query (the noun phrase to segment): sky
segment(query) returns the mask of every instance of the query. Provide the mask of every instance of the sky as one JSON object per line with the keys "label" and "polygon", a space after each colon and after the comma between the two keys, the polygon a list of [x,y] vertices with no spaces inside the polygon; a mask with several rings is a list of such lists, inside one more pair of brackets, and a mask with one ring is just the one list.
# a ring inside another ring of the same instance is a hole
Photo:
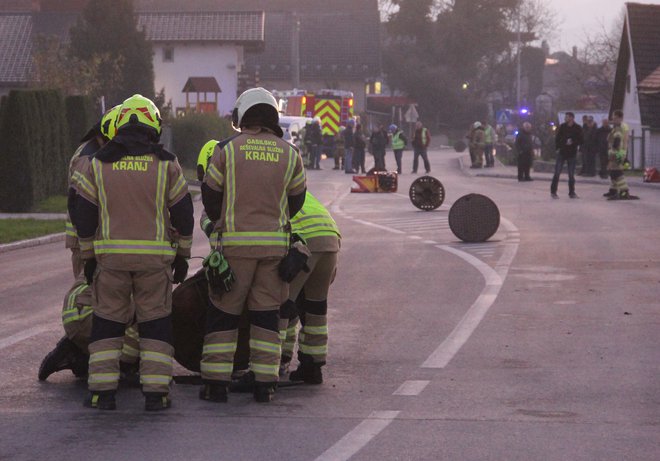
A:
{"label": "sky", "polygon": [[[626,0],[547,0],[546,4],[551,8],[556,11],[558,27],[556,36],[550,40],[551,52],[562,50],[570,53],[573,46],[582,47],[587,33],[594,35],[605,25],[607,31],[612,28],[624,7]],[[636,0],[635,3],[650,4],[660,4],[660,0]]]}

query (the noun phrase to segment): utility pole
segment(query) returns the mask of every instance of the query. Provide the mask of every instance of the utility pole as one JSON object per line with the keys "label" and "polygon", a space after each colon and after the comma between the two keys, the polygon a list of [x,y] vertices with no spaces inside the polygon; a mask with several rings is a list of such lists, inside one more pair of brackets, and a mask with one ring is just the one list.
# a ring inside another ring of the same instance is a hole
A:
{"label": "utility pole", "polygon": [[293,15],[292,46],[291,53],[291,74],[292,86],[296,89],[300,87],[300,38],[300,18],[294,10]]}
{"label": "utility pole", "polygon": [[519,4],[517,14],[517,66],[516,89],[516,109],[520,111],[521,103],[521,13],[520,6]]}

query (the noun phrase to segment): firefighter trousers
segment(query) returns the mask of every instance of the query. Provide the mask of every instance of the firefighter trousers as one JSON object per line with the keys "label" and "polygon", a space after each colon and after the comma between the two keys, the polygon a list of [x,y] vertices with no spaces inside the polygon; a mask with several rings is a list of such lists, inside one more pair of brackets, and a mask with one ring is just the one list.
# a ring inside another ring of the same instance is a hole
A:
{"label": "firefighter trousers", "polygon": [[207,325],[200,367],[203,381],[209,383],[230,383],[237,343],[240,315],[245,305],[249,311],[250,323],[250,368],[254,373],[257,382],[278,382],[281,348],[278,328],[279,316],[279,307],[288,296],[288,285],[280,279],[277,269],[280,258],[249,258],[227,257],[227,261],[236,276],[236,280],[230,292],[218,294],[209,289],[210,303],[207,318]]}
{"label": "firefighter trousers", "polygon": [[141,271],[125,271],[106,268],[100,265],[94,277],[92,288],[92,303],[94,312],[92,318],[92,328],[89,350],[90,355],[88,384],[90,391],[116,390],[119,378],[119,362],[124,341],[123,337],[126,326],[136,320],[140,334],[140,380],[143,392],[168,394],[172,378],[173,358],[171,315],[171,268],[167,266],[159,270]]}
{"label": "firefighter trousers", "polygon": [[[288,358],[292,357],[295,345],[297,325],[299,321],[302,325],[299,334],[299,351],[311,357],[315,363],[325,364],[326,360],[328,347],[327,302],[329,288],[335,277],[338,258],[338,252],[313,252],[307,263],[310,269],[309,273],[302,271],[291,283],[289,289],[289,299],[281,306],[280,337],[283,341],[282,350],[282,356]],[[305,296],[301,296],[296,306],[296,300],[302,291]]]}

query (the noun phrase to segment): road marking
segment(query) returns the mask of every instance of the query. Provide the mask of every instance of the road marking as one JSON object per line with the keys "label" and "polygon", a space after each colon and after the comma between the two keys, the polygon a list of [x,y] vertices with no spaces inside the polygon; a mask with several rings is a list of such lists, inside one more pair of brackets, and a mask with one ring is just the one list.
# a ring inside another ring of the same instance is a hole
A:
{"label": "road marking", "polygon": [[0,350],[4,349],[24,340],[45,332],[51,329],[49,326],[43,325],[41,326],[33,327],[22,331],[4,339],[0,340]]}
{"label": "road marking", "polygon": [[415,396],[419,395],[430,382],[431,381],[417,380],[410,380],[404,382],[392,395]]}
{"label": "road marking", "polygon": [[318,457],[317,456],[316,461],[338,461],[347,460],[364,447],[393,421],[399,413],[399,411],[374,411],[370,415],[351,431]]}

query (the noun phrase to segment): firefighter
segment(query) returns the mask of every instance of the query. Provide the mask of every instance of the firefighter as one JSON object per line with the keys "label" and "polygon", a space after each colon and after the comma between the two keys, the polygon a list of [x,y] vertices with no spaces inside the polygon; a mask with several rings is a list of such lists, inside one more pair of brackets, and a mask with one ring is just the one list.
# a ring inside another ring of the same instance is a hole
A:
{"label": "firefighter", "polygon": [[407,143],[407,139],[405,135],[402,130],[398,128],[396,124],[391,124],[389,127],[389,131],[391,135],[391,144],[394,154],[397,166],[397,173],[402,175],[402,156],[403,150]]}
{"label": "firefighter", "polygon": [[71,256],[74,278],[76,278],[83,272],[83,263],[80,254],[80,248],[76,231],[74,226],[71,221],[72,209],[77,188],[76,185],[77,179],[86,168],[92,155],[109,141],[115,134],[115,130],[114,123],[120,106],[118,104],[106,112],[101,118],[87,133],[83,138],[80,145],[75,152],[70,161],[69,166],[68,182],[69,186],[68,191],[68,210],[66,223],[65,242],[65,247],[71,249]]}
{"label": "firefighter", "polygon": [[614,110],[612,118],[613,129],[608,136],[608,169],[611,182],[610,189],[604,196],[611,200],[623,200],[632,199],[638,197],[630,195],[628,185],[624,175],[624,171],[627,160],[627,151],[629,127],[623,120],[623,112],[620,110]]}
{"label": "firefighter", "polygon": [[314,169],[319,170],[321,169],[320,165],[321,153],[322,137],[321,120],[318,116],[313,119],[312,124],[307,125],[304,142],[308,147],[310,155],[308,169]]}
{"label": "firefighter", "polygon": [[[83,274],[83,264],[76,229],[72,222],[74,202],[78,187],[77,182],[89,164],[91,156],[101,147],[115,136],[115,122],[120,106],[118,105],[106,112],[84,137],[81,144],[72,157],[69,167],[69,182],[66,247],[71,249],[74,275],[77,279],[65,296],[62,313],[62,319],[65,335],[42,361],[38,374],[39,380],[44,381],[54,372],[70,369],[76,377],[82,378],[87,376],[89,338],[91,334],[91,290]],[[139,340],[137,331],[134,326],[129,326],[125,333],[120,362],[123,377],[128,379],[134,376],[139,355]]]}
{"label": "firefighter", "polygon": [[84,273],[93,290],[92,330],[89,347],[89,393],[84,406],[105,410],[116,409],[115,396],[119,378],[119,360],[125,326],[136,318],[140,335],[140,378],[147,412],[170,408],[169,392],[172,376],[171,284],[182,282],[187,274],[194,223],[192,201],[180,166],[175,156],[157,144],[161,131],[160,113],[152,101],[140,95],[134,95],[122,103],[116,122],[117,135],[95,154],[81,180],[75,213],[82,255],[85,260]]}
{"label": "firefighter", "polygon": [[[280,373],[285,374],[291,361],[295,344],[297,323],[299,319],[302,325],[299,337],[299,348],[298,353],[299,367],[289,377],[291,381],[302,381],[309,384],[321,384],[323,380],[321,368],[326,364],[328,336],[327,315],[327,299],[330,285],[335,276],[341,237],[338,227],[328,211],[311,193],[307,192],[303,208],[291,220],[292,232],[302,237],[311,253],[311,257],[307,262],[309,272],[301,271],[291,282],[289,288],[289,297],[280,309],[280,336],[283,342]],[[296,307],[296,301],[301,293],[305,293]]]}
{"label": "firefighter", "polygon": [[213,154],[217,145],[219,141],[213,139],[206,142],[200,151],[198,155],[197,166],[197,177],[199,181],[203,181],[204,176],[207,168],[208,162]]}
{"label": "firefighter", "polygon": [[217,146],[202,184],[202,198],[205,210],[220,235],[221,252],[212,252],[205,262],[210,288],[210,301],[201,367],[204,385],[200,391],[200,399],[226,403],[236,348],[239,320],[244,304],[250,312],[250,346],[251,368],[255,376],[254,398],[260,402],[271,402],[278,378],[281,349],[278,327],[279,307],[287,297],[288,286],[278,274],[278,265],[287,252],[289,244],[288,225],[289,217],[299,211],[305,199],[306,182],[302,160],[296,148],[281,139],[283,133],[278,124],[278,106],[272,94],[263,88],[253,88],[242,93],[236,101],[231,122],[240,133]]}
{"label": "firefighter", "polygon": [[472,164],[470,168],[482,168],[485,145],[485,133],[482,125],[478,120],[472,124],[472,129],[469,136],[469,147],[472,158]]}

